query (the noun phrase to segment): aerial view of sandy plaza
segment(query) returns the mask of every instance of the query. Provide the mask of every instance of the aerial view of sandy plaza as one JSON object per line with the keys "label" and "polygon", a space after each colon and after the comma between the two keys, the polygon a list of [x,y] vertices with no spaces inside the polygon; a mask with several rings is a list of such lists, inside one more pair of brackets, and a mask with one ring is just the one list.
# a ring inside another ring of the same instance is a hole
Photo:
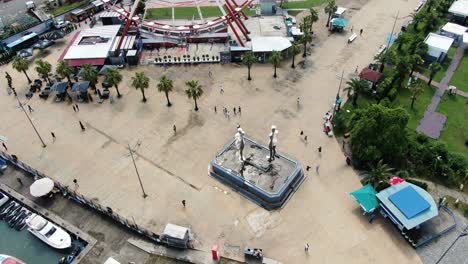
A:
{"label": "aerial view of sandy plaza", "polygon": [[385,263],[468,264],[468,183],[468,0],[45,0],[0,0],[0,264],[103,264],[248,263],[281,264],[333,263]]}

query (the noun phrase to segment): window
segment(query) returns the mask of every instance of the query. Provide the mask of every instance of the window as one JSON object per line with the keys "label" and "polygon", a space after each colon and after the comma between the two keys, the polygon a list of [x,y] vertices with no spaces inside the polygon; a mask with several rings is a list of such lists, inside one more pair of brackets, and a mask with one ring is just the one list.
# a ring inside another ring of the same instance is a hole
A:
{"label": "window", "polygon": [[53,227],[44,235],[48,238],[51,236],[55,233],[56,229],[57,228]]}

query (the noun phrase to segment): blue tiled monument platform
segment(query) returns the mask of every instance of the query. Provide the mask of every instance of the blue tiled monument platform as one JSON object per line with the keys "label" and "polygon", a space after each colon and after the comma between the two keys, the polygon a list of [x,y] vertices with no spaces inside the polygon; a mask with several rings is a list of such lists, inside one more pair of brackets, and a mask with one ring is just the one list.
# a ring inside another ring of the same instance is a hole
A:
{"label": "blue tiled monument platform", "polygon": [[244,163],[240,160],[234,139],[220,150],[211,162],[210,167],[209,174],[247,198],[268,210],[278,209],[283,207],[305,179],[302,167],[298,162],[287,157],[279,153],[276,154],[276,159],[271,162],[268,161],[269,149],[262,145],[244,136],[245,147],[244,150]]}

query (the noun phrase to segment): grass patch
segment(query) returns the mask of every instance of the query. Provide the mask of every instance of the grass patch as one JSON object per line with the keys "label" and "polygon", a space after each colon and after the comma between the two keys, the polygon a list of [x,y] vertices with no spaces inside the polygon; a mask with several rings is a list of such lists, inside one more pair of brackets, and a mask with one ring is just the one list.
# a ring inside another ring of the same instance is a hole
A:
{"label": "grass patch", "polygon": [[465,144],[465,142],[468,138],[468,99],[458,95],[450,96],[446,94],[441,98],[441,100],[436,111],[447,116],[447,121],[441,133],[439,140],[443,142],[447,145],[447,149],[451,152],[457,152],[463,155],[468,159],[468,148]]}
{"label": "grass patch", "polygon": [[288,10],[288,15],[292,16],[296,16],[300,13],[304,11],[302,10]]}
{"label": "grass patch", "polygon": [[[198,8],[194,6],[189,7],[174,7],[174,13],[175,19],[186,19],[199,18]],[[151,19],[172,19],[172,8],[152,8],[146,10],[146,18]],[[214,17],[219,17],[223,15],[221,11],[218,6],[201,6],[200,8],[203,18]],[[254,16],[256,11],[247,8],[243,11],[249,16]]]}
{"label": "grass patch", "polygon": [[411,130],[415,131],[419,123],[422,118],[427,107],[430,103],[433,96],[435,92],[436,88],[432,86],[425,86],[424,93],[419,96],[416,100],[414,104],[414,108],[411,110],[411,93],[410,89],[405,88],[398,92],[397,96],[393,103],[396,106],[401,106],[406,110],[410,117],[407,127]]}
{"label": "grass patch", "polygon": [[450,84],[456,86],[457,88],[466,92],[468,92],[468,52],[465,51],[464,56],[461,61],[453,75]]}
{"label": "grass patch", "polygon": [[290,2],[284,1],[282,7],[283,9],[302,8],[309,8],[320,5],[321,4],[325,2],[325,0],[307,0],[303,1],[292,1]]}
{"label": "grass patch", "polygon": [[51,14],[55,16],[59,15],[63,13],[78,7],[84,4],[90,2],[88,1],[79,1],[81,2],[77,2],[63,5],[57,8],[50,11]]}
{"label": "grass patch", "polygon": [[[441,64],[442,68],[439,72],[437,72],[433,79],[435,81],[440,82],[443,78],[444,77],[447,70],[451,63],[452,59],[454,56],[456,52],[456,48],[452,47],[448,50],[447,56]],[[420,71],[422,74],[428,77],[429,77],[430,73],[428,69],[429,63],[426,63]]]}
{"label": "grass patch", "polygon": [[445,196],[448,207],[458,211],[463,215],[466,217],[468,217],[468,203],[462,202],[464,201],[459,201],[458,205],[455,204],[456,199],[454,197],[447,195]]}

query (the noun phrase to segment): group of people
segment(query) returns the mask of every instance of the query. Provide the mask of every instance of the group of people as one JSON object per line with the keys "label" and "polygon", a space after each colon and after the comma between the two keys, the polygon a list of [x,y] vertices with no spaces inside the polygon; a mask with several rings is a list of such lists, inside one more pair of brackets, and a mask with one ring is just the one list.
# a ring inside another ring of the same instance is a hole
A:
{"label": "group of people", "polygon": [[[230,120],[231,116],[231,112],[228,108],[224,107],[223,108],[223,113],[226,118]],[[233,108],[232,113],[235,115],[240,115],[242,114],[242,110],[240,106],[236,107],[238,108],[234,107]],[[214,112],[217,113],[217,108],[215,105],[214,110]]]}

